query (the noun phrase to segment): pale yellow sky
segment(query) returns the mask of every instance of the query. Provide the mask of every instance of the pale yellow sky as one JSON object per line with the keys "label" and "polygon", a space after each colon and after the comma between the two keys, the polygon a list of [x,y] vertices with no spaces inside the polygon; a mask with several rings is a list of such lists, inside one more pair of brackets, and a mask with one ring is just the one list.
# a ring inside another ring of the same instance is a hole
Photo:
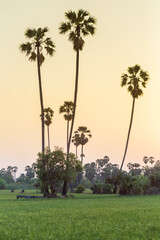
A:
{"label": "pale yellow sky", "polygon": [[[58,31],[59,23],[64,20],[64,12],[68,10],[77,10],[81,8],[87,10],[97,18],[97,29],[94,37],[86,37],[84,50],[80,55],[80,67],[77,112],[74,131],[81,125],[87,126],[92,131],[92,138],[85,147],[85,158],[84,163],[94,161],[98,158],[102,158],[107,154],[110,158],[111,162],[121,164],[129,125],[132,99],[126,89],[120,87],[121,74],[126,72],[128,67],[138,64],[151,75],[143,96],[136,101],[135,112],[125,166],[130,162],[137,162],[142,163],[143,156],[153,156],[160,160],[160,149],[159,145],[160,139],[160,110],[159,106],[160,100],[160,74],[159,70],[160,62],[160,0],[83,0],[79,1],[71,0],[56,1],[52,0],[13,0],[1,0],[1,12],[0,16],[1,28],[0,62],[1,70],[0,107],[1,111],[0,138],[0,168],[15,164],[19,169],[19,173],[23,171],[25,166],[31,164],[35,161],[37,154],[41,149],[41,125],[39,117],[40,110],[38,82],[36,64],[29,61],[19,50],[19,45],[25,41],[24,33],[26,28],[49,27],[49,35],[56,44],[56,54],[51,58],[47,56],[42,68],[43,93],[45,106],[53,108],[55,114],[51,128],[51,147],[57,146],[66,147],[66,123],[63,118],[58,112],[59,107],[65,100],[73,100],[75,72],[75,53],[66,36],[59,35]],[[70,150],[75,151],[74,146]]]}

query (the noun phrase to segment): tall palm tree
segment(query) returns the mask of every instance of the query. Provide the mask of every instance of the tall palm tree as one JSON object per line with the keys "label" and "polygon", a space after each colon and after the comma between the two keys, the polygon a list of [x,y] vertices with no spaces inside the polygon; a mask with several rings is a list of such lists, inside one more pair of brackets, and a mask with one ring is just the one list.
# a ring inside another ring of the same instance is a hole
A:
{"label": "tall palm tree", "polygon": [[71,101],[65,101],[63,105],[61,107],[60,105],[59,111],[60,115],[62,113],[64,113],[64,118],[67,122],[67,155],[69,152],[69,123],[72,119],[73,117],[74,103]]}
{"label": "tall palm tree", "polygon": [[145,88],[146,88],[147,81],[149,80],[149,76],[147,72],[142,70],[140,66],[138,65],[134,65],[136,66],[130,67],[128,69],[128,73],[121,76],[121,86],[127,86],[130,93],[133,99],[132,106],[131,116],[129,128],[128,133],[125,150],[120,170],[122,170],[122,169],[125,159],[127,151],[129,140],[132,125],[134,110],[135,104],[135,100],[139,97],[143,95],[143,92],[141,88],[140,88],[141,86]]}
{"label": "tall palm tree", "polygon": [[26,53],[26,56],[28,56],[30,61],[37,61],[38,78],[39,82],[39,87],[40,101],[42,120],[42,152],[44,152],[45,145],[44,128],[44,110],[43,99],[42,88],[41,73],[40,68],[45,59],[43,52],[44,48],[46,52],[46,53],[52,56],[55,50],[55,46],[51,38],[45,36],[48,31],[48,28],[46,27],[42,28],[34,29],[27,29],[25,33],[25,37],[31,41],[29,41],[20,45],[20,50],[25,53]]}
{"label": "tall palm tree", "polygon": [[84,126],[80,126],[75,133],[77,140],[77,144],[78,142],[80,146],[81,144],[81,163],[83,167],[83,159],[84,155],[83,150],[83,146],[90,140],[88,139],[92,137],[90,130],[86,129],[88,128]]}
{"label": "tall palm tree", "polygon": [[47,107],[49,108],[45,108],[44,111],[44,116],[45,120],[44,118],[44,123],[47,127],[48,139],[48,147],[50,151],[50,140],[49,127],[52,122],[52,119],[54,112],[51,108]]}
{"label": "tall palm tree", "polygon": [[68,152],[69,152],[72,135],[74,123],[76,108],[77,101],[78,83],[79,63],[79,53],[83,48],[85,41],[84,43],[83,37],[84,37],[90,34],[93,35],[95,32],[95,28],[96,20],[95,18],[90,16],[89,12],[82,9],[79,9],[77,13],[73,11],[69,11],[65,13],[66,22],[61,23],[59,28],[60,34],[64,34],[68,33],[68,38],[73,44],[73,48],[76,52],[76,71],[75,82],[74,101],[74,106],[73,115],[68,143]]}

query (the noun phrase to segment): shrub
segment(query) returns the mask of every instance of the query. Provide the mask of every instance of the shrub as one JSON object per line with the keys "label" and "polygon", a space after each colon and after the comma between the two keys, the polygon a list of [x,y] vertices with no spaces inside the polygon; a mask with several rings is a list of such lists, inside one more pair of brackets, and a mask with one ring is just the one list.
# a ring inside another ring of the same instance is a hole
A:
{"label": "shrub", "polygon": [[98,194],[102,193],[102,183],[98,182],[94,184],[91,188],[93,194]]}
{"label": "shrub", "polygon": [[113,192],[113,185],[111,184],[104,184],[102,188],[102,193],[105,194],[112,194]]}
{"label": "shrub", "polygon": [[148,178],[141,175],[132,176],[132,175],[126,173],[122,175],[121,176],[121,182],[119,188],[119,193],[122,195],[137,195],[146,194],[148,190],[150,182]]}
{"label": "shrub", "polygon": [[77,186],[76,193],[83,193],[85,190],[85,186],[81,184],[80,184]]}
{"label": "shrub", "polygon": [[4,179],[0,178],[0,189],[2,190],[6,189],[6,183]]}

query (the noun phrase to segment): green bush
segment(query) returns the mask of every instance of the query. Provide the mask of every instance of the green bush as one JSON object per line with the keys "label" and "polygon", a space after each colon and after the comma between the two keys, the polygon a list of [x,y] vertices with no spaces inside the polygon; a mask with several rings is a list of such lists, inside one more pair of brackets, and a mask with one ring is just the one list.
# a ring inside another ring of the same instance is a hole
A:
{"label": "green bush", "polygon": [[113,192],[113,185],[111,184],[107,184],[109,183],[105,184],[100,182],[96,182],[91,188],[93,194],[112,194]]}
{"label": "green bush", "polygon": [[102,193],[102,190],[103,184],[99,182],[96,182],[91,188],[93,194],[98,194]]}
{"label": "green bush", "polygon": [[113,192],[113,185],[111,184],[104,184],[102,188],[102,193],[105,194],[112,194]]}
{"label": "green bush", "polygon": [[121,175],[121,179],[119,189],[119,193],[122,195],[137,195],[146,194],[149,188],[150,182],[148,178],[142,175],[137,175],[133,176],[129,174],[125,173]]}
{"label": "green bush", "polygon": [[79,184],[76,189],[76,193],[83,193],[85,190],[85,186],[81,184]]}
{"label": "green bush", "polygon": [[0,189],[2,190],[6,189],[6,183],[4,179],[0,178]]}

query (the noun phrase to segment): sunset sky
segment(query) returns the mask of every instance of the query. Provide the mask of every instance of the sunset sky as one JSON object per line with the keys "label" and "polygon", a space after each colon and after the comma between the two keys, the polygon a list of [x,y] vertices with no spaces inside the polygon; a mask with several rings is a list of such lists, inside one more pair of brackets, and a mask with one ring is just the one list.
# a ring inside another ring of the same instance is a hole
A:
{"label": "sunset sky", "polygon": [[[64,12],[68,10],[76,11],[81,8],[90,12],[97,20],[97,27],[95,35],[86,37],[84,49],[80,54],[80,65],[77,109],[74,130],[81,126],[87,126],[91,131],[92,137],[84,148],[85,156],[84,163],[95,161],[107,155],[112,163],[121,164],[127,136],[130,118],[132,99],[126,88],[120,88],[121,74],[126,73],[128,67],[137,64],[150,75],[150,79],[142,97],[136,100],[134,116],[129,145],[124,169],[129,162],[137,162],[141,164],[144,156],[153,156],[156,160],[160,158],[160,60],[160,0],[80,0],[61,0],[57,1],[53,0],[1,0],[1,12],[0,16],[1,28],[0,61],[1,70],[0,75],[1,80],[0,95],[1,122],[0,127],[0,169],[9,165],[18,167],[18,173],[23,172],[26,165],[31,165],[37,157],[37,153],[41,150],[41,134],[40,107],[38,81],[36,63],[28,61],[27,57],[19,51],[20,44],[26,41],[24,34],[27,28],[49,27],[47,36],[51,37],[56,46],[56,51],[53,57],[46,56],[46,60],[41,69],[42,75],[44,102],[45,107],[51,107],[55,112],[52,125],[50,129],[52,150],[55,146],[63,147],[66,151],[66,123],[62,115],[59,115],[59,108],[64,102],[73,100],[75,75],[75,65],[76,55],[66,35],[60,35],[58,29],[60,22],[65,21]],[[75,153],[75,146],[70,149]]]}

